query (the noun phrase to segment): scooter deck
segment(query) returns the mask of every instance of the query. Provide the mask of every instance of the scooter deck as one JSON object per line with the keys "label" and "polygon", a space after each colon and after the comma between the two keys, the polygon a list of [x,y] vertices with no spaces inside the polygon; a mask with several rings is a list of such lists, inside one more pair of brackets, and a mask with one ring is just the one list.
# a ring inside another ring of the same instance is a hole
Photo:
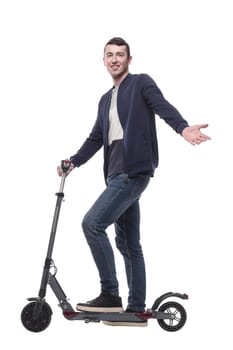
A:
{"label": "scooter deck", "polygon": [[170,319],[170,315],[169,314],[157,311],[135,312],[136,313],[122,312],[80,312],[64,311],[63,314],[66,319],[71,320],[84,320],[86,323],[91,322],[109,321],[128,322],[136,322],[153,318],[166,319]]}

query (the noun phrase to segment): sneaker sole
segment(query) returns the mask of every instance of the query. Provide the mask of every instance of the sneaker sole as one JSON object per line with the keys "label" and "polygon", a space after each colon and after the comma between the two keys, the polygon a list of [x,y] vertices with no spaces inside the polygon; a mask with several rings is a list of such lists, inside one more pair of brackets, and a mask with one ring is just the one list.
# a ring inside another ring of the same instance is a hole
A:
{"label": "sneaker sole", "polygon": [[118,321],[120,322],[116,321],[103,321],[104,326],[105,325],[112,326],[121,326],[138,327],[145,327],[149,324],[148,323],[147,321],[137,322],[126,322]]}
{"label": "sneaker sole", "polygon": [[123,310],[123,308],[121,307],[95,307],[79,305],[79,303],[76,307],[76,308],[78,311],[95,312],[103,312],[107,313],[118,312],[122,312]]}

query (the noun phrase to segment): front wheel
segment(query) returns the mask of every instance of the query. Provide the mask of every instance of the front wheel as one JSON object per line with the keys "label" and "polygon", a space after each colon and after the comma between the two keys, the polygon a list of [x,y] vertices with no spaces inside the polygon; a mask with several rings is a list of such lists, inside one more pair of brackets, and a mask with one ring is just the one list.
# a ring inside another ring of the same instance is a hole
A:
{"label": "front wheel", "polygon": [[46,329],[49,325],[51,320],[52,312],[52,311],[49,305],[44,301],[33,301],[35,302],[28,303],[23,309],[21,313],[21,319],[22,323],[27,330],[34,332],[40,332]]}
{"label": "front wheel", "polygon": [[184,325],[186,321],[187,317],[186,311],[182,305],[176,302],[167,302],[163,304],[162,304],[159,309],[158,311],[169,314],[169,319],[158,319],[158,324],[159,322],[160,327],[167,331],[171,332],[180,330]]}

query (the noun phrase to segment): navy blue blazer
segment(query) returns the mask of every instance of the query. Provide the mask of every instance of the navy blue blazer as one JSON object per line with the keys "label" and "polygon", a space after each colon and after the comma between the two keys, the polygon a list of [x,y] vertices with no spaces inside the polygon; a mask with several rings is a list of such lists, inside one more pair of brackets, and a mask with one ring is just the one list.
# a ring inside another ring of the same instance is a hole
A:
{"label": "navy blue blazer", "polygon": [[[130,177],[142,174],[148,174],[152,177],[155,169],[158,165],[159,158],[155,116],[157,114],[178,133],[182,133],[183,129],[188,126],[187,122],[181,115],[178,110],[165,99],[162,93],[152,78],[146,74],[131,74],[129,73],[119,86],[117,102],[118,113],[121,124],[124,131],[123,144],[124,171]],[[99,102],[97,118],[90,134],[76,154],[69,158],[75,166],[79,166],[88,161],[103,145],[104,151],[104,175],[106,180],[108,166],[107,162],[109,117],[109,111],[112,93],[112,88],[102,96]]]}

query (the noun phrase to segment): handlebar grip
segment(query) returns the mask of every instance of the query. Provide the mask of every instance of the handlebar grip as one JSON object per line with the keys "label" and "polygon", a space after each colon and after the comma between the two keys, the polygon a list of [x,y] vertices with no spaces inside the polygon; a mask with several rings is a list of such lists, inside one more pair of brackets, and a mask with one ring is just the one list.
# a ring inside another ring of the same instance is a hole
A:
{"label": "handlebar grip", "polygon": [[67,159],[66,160],[62,160],[61,163],[61,168],[64,173],[66,173],[69,169],[71,165],[71,161]]}

